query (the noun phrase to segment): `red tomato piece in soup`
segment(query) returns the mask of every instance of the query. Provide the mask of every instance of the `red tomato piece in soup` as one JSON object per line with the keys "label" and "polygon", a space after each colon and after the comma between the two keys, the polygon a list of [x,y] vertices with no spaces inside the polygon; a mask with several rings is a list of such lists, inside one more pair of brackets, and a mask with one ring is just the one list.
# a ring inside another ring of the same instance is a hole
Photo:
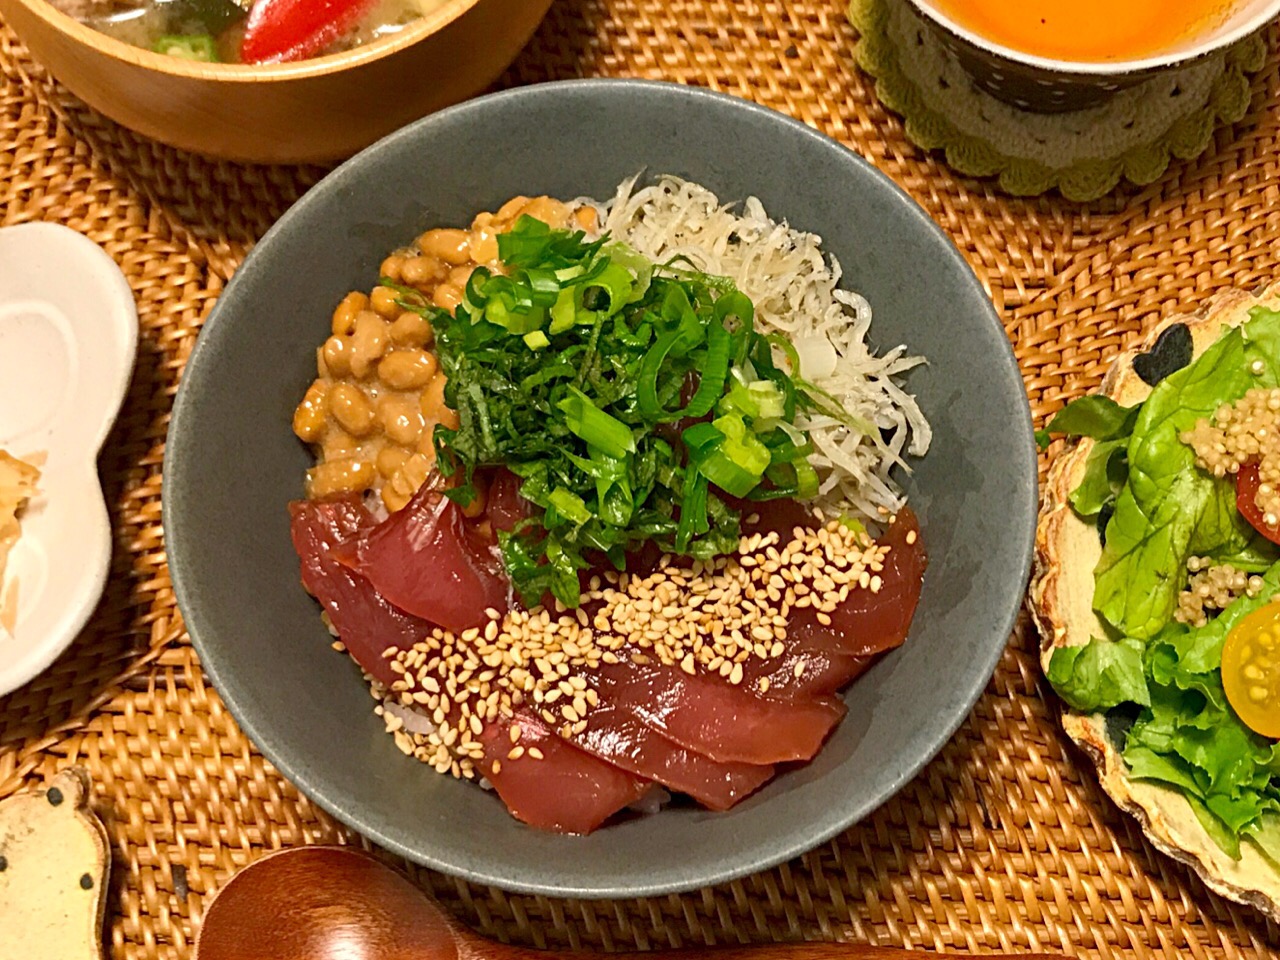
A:
{"label": "red tomato piece in soup", "polygon": [[250,11],[241,48],[241,59],[246,63],[271,63],[301,60],[318,55],[352,30],[373,7],[377,0],[257,0]]}
{"label": "red tomato piece in soup", "polygon": [[403,509],[334,552],[335,558],[368,579],[376,591],[400,609],[456,633],[486,623],[486,608],[506,612],[511,606],[510,585],[497,544],[464,516],[460,507],[436,490],[425,485]]}
{"label": "red tomato piece in soup", "polygon": [[1256,461],[1242,464],[1236,476],[1236,502],[1238,511],[1258,532],[1272,542],[1280,544],[1280,526],[1267,526],[1264,513],[1257,505],[1257,494],[1260,484],[1259,467]]}

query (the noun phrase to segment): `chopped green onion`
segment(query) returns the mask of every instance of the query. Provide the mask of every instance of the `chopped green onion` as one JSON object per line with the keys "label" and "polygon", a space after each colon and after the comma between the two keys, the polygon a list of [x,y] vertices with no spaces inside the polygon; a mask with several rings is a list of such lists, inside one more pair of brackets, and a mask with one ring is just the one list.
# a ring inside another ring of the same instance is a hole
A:
{"label": "chopped green onion", "polygon": [[584,286],[584,296],[596,290],[602,291],[608,299],[608,305],[604,310],[605,316],[611,316],[619,312],[631,299],[634,283],[631,273],[621,264],[611,262],[600,274]]}
{"label": "chopped green onion", "polygon": [[632,295],[633,301],[642,298],[649,289],[654,270],[654,263],[626,244],[616,240],[605,244],[602,248],[602,253],[615,263],[619,264],[629,270],[634,277]]}
{"label": "chopped green onion", "polygon": [[698,470],[689,469],[685,473],[680,512],[680,519],[675,538],[675,548],[681,552],[686,552],[694,536],[708,531],[709,525],[707,519],[708,487],[707,477]]}
{"label": "chopped green onion", "polygon": [[558,293],[556,301],[550,311],[551,320],[549,331],[550,335],[557,335],[571,329],[577,321],[578,312],[581,306],[580,295],[580,286],[563,287]]}
{"label": "chopped green onion", "polygon": [[807,460],[798,458],[792,461],[792,465],[795,471],[797,482],[796,497],[802,500],[809,499],[817,494],[819,486],[819,480],[816,472],[812,466]]}
{"label": "chopped green onion", "polygon": [[742,325],[749,328],[753,324],[754,314],[754,306],[748,297],[739,291],[735,290],[723,294],[716,300],[714,313],[714,317],[717,322],[721,322],[729,316],[736,316]]}
{"label": "chopped green onion", "polygon": [[159,38],[153,43],[152,48],[155,52],[180,59],[199,62],[218,62],[215,39],[209,35],[166,35]]}
{"label": "chopped green onion", "polygon": [[[568,607],[579,603],[579,573],[603,556],[622,570],[627,554],[646,542],[703,560],[737,549],[741,516],[724,498],[769,499],[784,496],[811,496],[819,488],[808,435],[795,423],[798,412],[827,412],[827,397],[775,362],[774,349],[787,355],[790,343],[768,339],[754,329],[754,306],[729,280],[699,272],[684,260],[657,266],[623,244],[550,227],[523,216],[498,241],[502,273],[478,267],[467,281],[462,302],[452,313],[435,310],[417,290],[395,286],[405,306],[432,319],[445,386],[445,402],[458,411],[458,428],[437,427],[432,436],[441,469],[459,475],[448,497],[465,504],[476,496],[475,470],[503,465],[520,478],[520,495],[544,511],[537,520],[498,537],[515,588],[530,605],[549,593]],[[687,423],[677,435],[666,424]]]}
{"label": "chopped green onion", "polygon": [[566,423],[570,430],[582,440],[611,456],[620,458],[636,450],[635,441],[630,429],[623,423],[602,410],[579,389],[570,386],[569,395],[558,403],[559,408],[566,416]]}
{"label": "chopped green onion", "polygon": [[856,534],[860,540],[869,536],[867,529],[863,523],[854,517],[844,516],[840,520],[840,524],[845,528]]}
{"label": "chopped green onion", "polygon": [[732,415],[719,417],[711,424],[726,436],[722,447],[738,465],[758,476],[762,475],[772,459],[768,449],[747,427],[741,416]]}
{"label": "chopped green onion", "polygon": [[771,422],[783,417],[785,412],[785,398],[782,392],[774,382],[767,380],[755,380],[748,383],[743,381],[740,374],[736,372],[729,390],[721,400],[718,407],[725,413],[735,412],[750,417],[757,421],[756,426],[757,430],[761,430],[761,421]]}
{"label": "chopped green onion", "polygon": [[664,412],[658,398],[658,378],[669,353],[674,349],[679,339],[679,333],[673,330],[663,334],[648,351],[645,355],[639,369],[637,391],[637,403],[640,414],[646,419],[655,422],[661,421]]}
{"label": "chopped green onion", "polygon": [[697,471],[721,489],[733,496],[744,497],[751,493],[760,482],[761,474],[753,472],[745,468],[732,458],[722,446],[713,448],[697,465]]}
{"label": "chopped green onion", "polygon": [[575,494],[563,487],[557,487],[548,497],[549,506],[557,510],[563,516],[579,524],[586,523],[592,516],[583,500]]}
{"label": "chopped green onion", "polygon": [[711,411],[724,390],[724,384],[728,371],[730,334],[718,321],[710,326],[707,336],[707,351],[699,372],[699,385],[686,407],[682,410],[667,414],[662,419],[672,422],[682,419],[695,419],[703,416]]}

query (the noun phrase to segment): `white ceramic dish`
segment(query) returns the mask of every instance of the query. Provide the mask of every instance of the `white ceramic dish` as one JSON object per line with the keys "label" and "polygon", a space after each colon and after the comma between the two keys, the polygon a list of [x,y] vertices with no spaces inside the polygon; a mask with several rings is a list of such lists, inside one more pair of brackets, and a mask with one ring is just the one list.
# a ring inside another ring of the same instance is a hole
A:
{"label": "white ceramic dish", "polygon": [[48,667],[78,634],[103,593],[111,555],[111,529],[95,462],[128,386],[136,354],[137,314],[132,292],[116,264],[92,241],[69,229],[42,222],[0,229],[0,447],[17,456],[44,454],[39,491],[22,518],[22,536],[9,558],[5,581],[18,580],[16,623],[13,635],[0,626],[0,696],[17,689]]}

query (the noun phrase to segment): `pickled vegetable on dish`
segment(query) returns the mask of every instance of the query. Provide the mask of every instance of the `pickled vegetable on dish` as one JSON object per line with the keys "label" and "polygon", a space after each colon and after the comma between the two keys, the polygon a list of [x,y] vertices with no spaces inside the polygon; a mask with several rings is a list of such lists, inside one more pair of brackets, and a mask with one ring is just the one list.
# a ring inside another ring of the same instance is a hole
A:
{"label": "pickled vegetable on dish", "polygon": [[[379,287],[344,299],[293,427],[321,459],[307,480],[311,499],[291,507],[305,582],[374,684],[388,728],[402,750],[441,772],[491,785],[515,816],[540,829],[584,833],[633,805],[680,794],[712,810],[729,809],[772,780],[779,764],[811,761],[847,711],[837,692],[905,638],[921,591],[926,559],[918,525],[886,477],[904,437],[887,417],[901,414],[861,372],[807,379],[797,347],[731,278],[698,270],[686,260],[660,262],[598,229],[610,211],[521,198],[463,231],[431,231],[384,262]],[[393,374],[393,357],[433,357],[415,382]],[[878,489],[856,489],[842,464],[858,464]],[[803,234],[768,242],[802,244]],[[803,356],[826,356],[810,342]]]}

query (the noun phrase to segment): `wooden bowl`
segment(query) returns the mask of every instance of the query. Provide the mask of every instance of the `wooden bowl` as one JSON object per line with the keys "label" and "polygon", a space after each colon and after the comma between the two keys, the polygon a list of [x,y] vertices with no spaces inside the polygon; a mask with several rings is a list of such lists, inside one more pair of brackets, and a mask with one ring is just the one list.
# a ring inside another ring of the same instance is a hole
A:
{"label": "wooden bowl", "polygon": [[262,162],[313,162],[346,157],[414,119],[474,95],[496,79],[517,55],[549,8],[551,0],[452,0],[431,14],[391,36],[350,51],[291,64],[253,65],[195,63],[138,48],[104,35],[60,12],[45,0],[0,0],[0,14],[55,77],[90,106],[126,126],[178,148],[229,159]]}

